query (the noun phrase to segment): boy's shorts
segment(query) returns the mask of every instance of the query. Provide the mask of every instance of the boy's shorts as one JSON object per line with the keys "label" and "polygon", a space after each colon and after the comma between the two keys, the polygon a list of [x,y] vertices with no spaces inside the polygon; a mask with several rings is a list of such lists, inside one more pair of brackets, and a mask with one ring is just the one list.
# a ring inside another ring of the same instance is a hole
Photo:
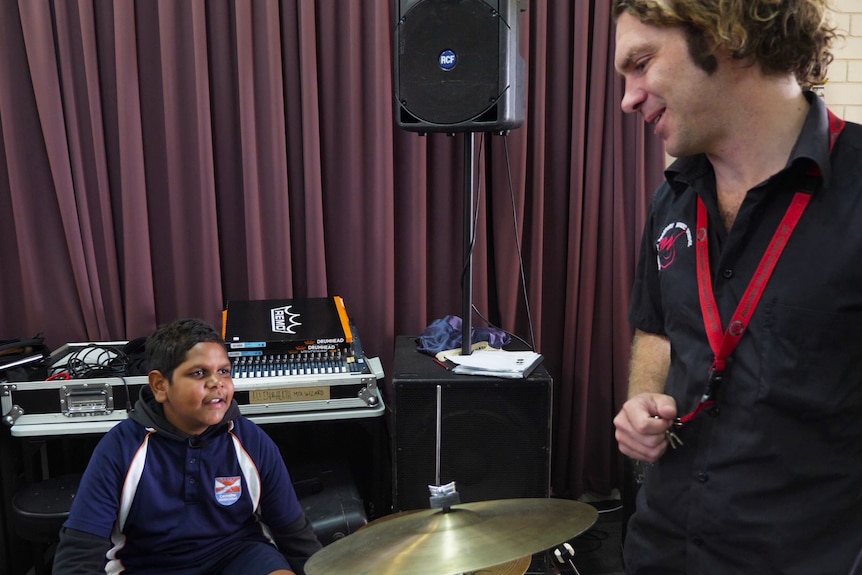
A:
{"label": "boy's shorts", "polygon": [[230,548],[226,554],[219,556],[188,569],[160,569],[157,575],[267,575],[272,572],[281,569],[291,570],[288,562],[275,546],[269,543],[253,541],[238,541],[230,544]]}
{"label": "boy's shorts", "polygon": [[291,569],[288,562],[275,546],[267,543],[257,542],[249,542],[244,548],[217,567],[215,573],[222,575],[267,575],[272,572],[281,569]]}

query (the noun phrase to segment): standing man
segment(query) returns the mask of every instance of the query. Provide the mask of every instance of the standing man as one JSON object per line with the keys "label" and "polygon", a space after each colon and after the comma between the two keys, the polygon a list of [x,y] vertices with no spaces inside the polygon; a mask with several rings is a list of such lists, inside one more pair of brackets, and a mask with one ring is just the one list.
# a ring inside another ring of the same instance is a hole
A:
{"label": "standing man", "polygon": [[621,453],[649,464],[627,532],[624,558],[628,574],[848,574],[862,548],[862,127],[835,118],[808,88],[824,80],[835,35],[825,0],[612,0],[617,27],[615,65],[626,81],[622,110],[640,114],[676,159],[653,199],[646,223],[630,310],[634,330],[629,397],[614,420]]}

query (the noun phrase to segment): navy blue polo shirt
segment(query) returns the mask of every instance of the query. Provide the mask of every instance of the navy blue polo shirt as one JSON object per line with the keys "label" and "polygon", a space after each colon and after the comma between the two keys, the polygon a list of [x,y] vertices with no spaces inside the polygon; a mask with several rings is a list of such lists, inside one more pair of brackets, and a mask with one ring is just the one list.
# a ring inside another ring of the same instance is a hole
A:
{"label": "navy blue polo shirt", "polygon": [[[862,126],[848,123],[830,155],[827,111],[820,99],[809,94],[811,108],[786,168],[747,194],[730,232],[725,229],[717,207],[714,174],[705,156],[678,159],[666,172],[667,181],[656,191],[645,228],[630,311],[633,327],[670,338],[672,359],[665,391],[676,399],[680,416],[691,411],[704,391],[713,356],[705,331],[697,287],[695,240],[697,196],[702,197],[709,213],[709,241],[713,291],[725,329],[795,192],[801,188],[812,194],[812,200],[784,249],[747,330],[730,359],[714,410],[697,418],[679,433],[685,446],[667,451],[657,464],[648,468],[627,533],[625,559],[629,573],[700,574],[758,573],[847,574],[862,544]],[[815,180],[805,174],[816,163],[823,177]]]}
{"label": "navy blue polo shirt", "polygon": [[98,443],[80,486],[65,526],[111,540],[113,545],[108,554],[107,573],[145,569],[149,572],[166,572],[179,566],[201,565],[212,562],[214,558],[231,556],[248,541],[271,542],[268,528],[279,529],[286,527],[300,517],[302,510],[277,445],[255,424],[241,416],[201,436],[179,440],[167,433],[148,428],[131,419],[120,422]]}

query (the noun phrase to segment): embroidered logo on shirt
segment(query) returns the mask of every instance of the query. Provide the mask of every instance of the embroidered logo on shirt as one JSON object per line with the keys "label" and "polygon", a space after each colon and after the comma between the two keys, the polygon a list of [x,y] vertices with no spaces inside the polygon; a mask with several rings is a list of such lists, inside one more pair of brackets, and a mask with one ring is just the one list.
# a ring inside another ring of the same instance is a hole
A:
{"label": "embroidered logo on shirt", "polygon": [[214,491],[215,497],[219,504],[225,506],[229,506],[238,501],[242,493],[241,480],[241,476],[235,476],[231,477],[215,477]]}
{"label": "embroidered logo on shirt", "polygon": [[679,222],[674,222],[665,227],[656,243],[657,259],[658,269],[663,270],[669,268],[673,263],[677,254],[677,243],[684,235],[687,242],[686,247],[692,247],[693,244],[691,231],[685,223]]}

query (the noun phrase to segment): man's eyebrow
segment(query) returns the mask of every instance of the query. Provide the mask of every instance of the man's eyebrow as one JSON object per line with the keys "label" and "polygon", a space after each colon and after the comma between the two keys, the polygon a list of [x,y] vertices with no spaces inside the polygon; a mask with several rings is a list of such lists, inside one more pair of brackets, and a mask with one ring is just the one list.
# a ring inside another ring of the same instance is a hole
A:
{"label": "man's eyebrow", "polygon": [[619,72],[625,72],[631,69],[635,64],[636,59],[640,57],[643,52],[643,48],[633,48],[619,61],[616,67]]}

